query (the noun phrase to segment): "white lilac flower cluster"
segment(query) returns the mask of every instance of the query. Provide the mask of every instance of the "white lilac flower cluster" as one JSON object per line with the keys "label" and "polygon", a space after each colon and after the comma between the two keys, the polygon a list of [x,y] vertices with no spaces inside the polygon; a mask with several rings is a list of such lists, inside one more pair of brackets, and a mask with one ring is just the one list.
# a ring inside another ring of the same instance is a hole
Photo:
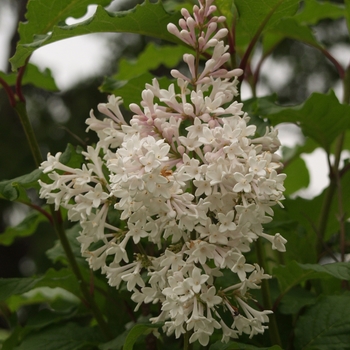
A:
{"label": "white lilac flower cluster", "polygon": [[[222,66],[231,58],[222,39],[228,34],[226,29],[218,29],[218,24],[226,18],[214,16],[215,7],[212,0],[199,0],[199,6],[193,7],[193,16],[183,8],[180,23],[181,31],[173,24],[168,25],[169,31],[195,49],[197,55],[185,54],[183,58],[188,67],[189,77],[175,69],[170,72],[177,81],[166,89],[160,89],[157,78],[142,91],[142,105],[131,104],[130,108],[134,115],[128,125],[119,109],[122,99],[111,95],[107,103],[98,105],[99,111],[108,117],[103,120],[97,119],[92,112],[87,120],[88,128],[98,133],[99,141],[95,147],[88,147],[84,154],[86,162],[79,170],[60,163],[60,152],[55,156],[50,155],[40,168],[50,176],[51,183],[40,182],[41,196],[49,202],[67,209],[69,220],[79,221],[82,229],[80,235],[81,251],[93,270],[100,269],[106,276],[110,285],[119,288],[124,281],[138,307],[143,303],[161,303],[161,312],[151,322],[163,322],[165,334],[179,336],[190,331],[190,342],[198,341],[205,346],[215,329],[221,329],[223,342],[245,333],[251,336],[264,332],[270,311],[259,311],[248,305],[249,289],[258,289],[262,279],[271,278],[256,264],[248,264],[244,254],[250,251],[251,243],[262,237],[271,242],[273,250],[285,251],[286,240],[278,234],[271,236],[263,232],[262,224],[270,222],[274,211],[270,208],[283,199],[285,174],[279,174],[280,158],[275,153],[280,144],[275,130],[269,129],[263,137],[254,138],[256,127],[248,124],[249,118],[242,110],[242,104],[232,100],[237,96],[238,77],[243,72],[239,69],[228,71]],[[216,289],[215,282],[225,269],[231,270],[236,277],[229,288]],[[120,212],[120,225],[116,228],[108,218],[110,212]],[[211,55],[200,72],[199,57],[205,51]],[[222,316],[231,313],[232,324],[225,323]]]}

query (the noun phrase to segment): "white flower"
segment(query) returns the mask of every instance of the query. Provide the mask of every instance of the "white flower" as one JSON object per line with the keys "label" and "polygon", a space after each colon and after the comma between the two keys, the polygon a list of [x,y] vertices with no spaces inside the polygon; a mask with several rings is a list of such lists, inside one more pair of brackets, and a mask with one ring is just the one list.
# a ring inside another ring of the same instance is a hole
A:
{"label": "white flower", "polygon": [[[107,103],[98,105],[98,111],[106,116],[101,121],[91,112],[87,122],[87,130],[95,131],[99,139],[95,147],[87,146],[84,163],[77,169],[61,164],[61,153],[49,157],[39,166],[49,177],[48,183],[40,182],[40,197],[67,210],[69,220],[79,222],[82,228],[78,240],[83,255],[93,270],[101,269],[111,286],[118,288],[124,283],[138,309],[144,303],[160,303],[160,314],[149,321],[164,323],[163,330],[168,335],[175,334],[176,339],[191,329],[190,343],[197,341],[206,347],[215,329],[221,330],[223,343],[244,333],[251,337],[264,332],[270,311],[256,311],[246,302],[250,298],[249,289],[259,289],[261,281],[270,277],[256,264],[247,263],[245,254],[251,250],[251,243],[258,239],[266,238],[275,250],[285,251],[286,240],[279,234],[269,236],[263,232],[263,224],[272,221],[274,204],[282,205],[285,175],[277,172],[281,168],[280,157],[275,153],[280,144],[276,129],[267,129],[264,137],[254,138],[256,127],[250,124],[243,105],[234,100],[238,93],[238,78],[243,72],[239,69],[228,70],[222,66],[231,58],[223,39],[228,30],[217,26],[226,19],[212,15],[216,8],[213,0],[200,1],[193,9],[193,15],[183,8],[178,30],[174,24],[168,24],[168,30],[193,48],[197,54],[184,54],[183,59],[189,69],[188,77],[176,70],[170,72],[177,80],[164,90],[155,77],[143,90],[140,106],[133,103],[129,106],[133,114],[128,125],[120,110],[121,98],[110,95]],[[215,284],[226,268],[237,276],[238,283],[221,290]],[[234,321],[229,328],[220,316],[224,308],[231,312]],[[203,66],[198,63],[198,58],[209,47],[208,58]]]}

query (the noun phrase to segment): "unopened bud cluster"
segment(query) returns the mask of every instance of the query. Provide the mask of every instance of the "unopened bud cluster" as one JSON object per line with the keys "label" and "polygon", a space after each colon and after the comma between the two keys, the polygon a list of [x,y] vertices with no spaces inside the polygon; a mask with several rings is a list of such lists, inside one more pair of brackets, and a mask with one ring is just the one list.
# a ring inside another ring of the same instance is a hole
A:
{"label": "unopened bud cluster", "polygon": [[[130,123],[126,122],[119,108],[122,101],[118,97],[110,96],[107,103],[98,105],[99,111],[107,117],[101,121],[92,112],[87,121],[88,129],[97,132],[100,141],[83,153],[86,161],[79,170],[60,163],[60,152],[55,156],[50,155],[40,168],[53,180],[49,183],[41,182],[41,196],[49,202],[67,209],[69,219],[81,223],[80,241],[82,254],[94,270],[100,269],[106,276],[110,285],[119,288],[124,282],[138,308],[143,303],[161,303],[161,312],[151,322],[163,322],[163,329],[166,334],[178,337],[187,332],[191,333],[190,342],[198,341],[205,346],[215,330],[221,331],[224,343],[244,333],[251,337],[264,332],[270,311],[258,311],[249,305],[249,289],[258,289],[262,280],[270,277],[256,264],[247,264],[245,256],[254,241],[263,238],[271,242],[273,250],[285,251],[286,240],[278,234],[272,236],[264,233],[262,224],[272,221],[272,207],[283,199],[283,182],[286,176],[278,172],[281,166],[279,156],[275,153],[280,144],[275,130],[269,128],[263,137],[254,138],[256,127],[248,124],[249,118],[242,110],[243,104],[236,102],[238,78],[242,73],[241,69],[227,70],[222,66],[229,60],[228,48],[222,40],[228,34],[226,29],[218,29],[218,24],[226,19],[212,15],[216,9],[212,0],[199,0],[199,6],[194,6],[192,15],[186,10],[182,10],[183,19],[179,21],[180,30],[173,24],[168,24],[168,30],[193,48],[198,55],[185,54],[183,58],[188,67],[189,76],[177,70],[170,71],[176,82],[165,89],[160,88],[156,78],[143,90],[141,105],[131,104],[130,109],[134,114]],[[216,287],[216,282],[226,269],[233,277],[232,285],[223,289]],[[199,63],[199,55],[205,51],[211,56],[202,67]],[[112,213],[119,213],[119,225],[115,226],[109,218]],[[226,313],[230,313],[232,322],[228,324],[223,320]]]}

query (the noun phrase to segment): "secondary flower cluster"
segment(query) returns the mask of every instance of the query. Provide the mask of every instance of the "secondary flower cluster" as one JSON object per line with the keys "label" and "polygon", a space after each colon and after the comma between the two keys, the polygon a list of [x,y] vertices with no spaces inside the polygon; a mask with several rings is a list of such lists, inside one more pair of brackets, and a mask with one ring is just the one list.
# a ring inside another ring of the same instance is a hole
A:
{"label": "secondary flower cluster", "polygon": [[[93,270],[100,269],[106,276],[110,285],[118,288],[124,282],[138,308],[142,303],[161,303],[161,312],[151,322],[164,322],[164,332],[178,336],[191,331],[190,342],[198,341],[205,346],[215,329],[221,329],[223,342],[244,333],[252,336],[264,332],[270,311],[258,311],[248,305],[249,289],[258,289],[262,279],[271,278],[256,264],[248,264],[244,254],[250,251],[251,243],[262,237],[271,242],[273,250],[285,251],[286,240],[278,234],[271,236],[263,232],[262,224],[270,222],[273,211],[271,207],[283,199],[285,174],[277,173],[280,167],[279,156],[274,153],[280,145],[275,129],[267,130],[264,136],[255,138],[256,127],[248,124],[249,118],[242,110],[243,105],[236,102],[238,77],[243,72],[238,69],[227,71],[223,66],[230,58],[222,39],[228,34],[226,29],[217,30],[218,24],[225,18],[213,16],[213,0],[201,0],[193,9],[193,16],[186,10],[182,10],[183,19],[179,20],[180,32],[174,24],[168,24],[168,30],[195,49],[198,55],[185,54],[184,61],[188,65],[189,77],[176,70],[170,72],[177,82],[162,90],[155,78],[142,93],[141,107],[131,103],[130,108],[134,115],[128,125],[119,109],[122,99],[111,95],[106,103],[97,107],[107,118],[98,120],[92,112],[87,120],[88,128],[98,134],[99,142],[84,153],[86,161],[79,170],[60,163],[60,152],[55,156],[50,155],[40,168],[52,179],[50,183],[41,182],[41,196],[50,203],[67,208],[70,221],[79,221],[82,229],[80,235],[81,251]],[[226,269],[233,277],[232,285],[224,289],[215,288],[215,283]],[[211,51],[211,56],[199,73],[199,53]],[[232,324],[226,325],[223,315],[228,312],[232,314]],[[117,226],[109,217],[120,212]]]}

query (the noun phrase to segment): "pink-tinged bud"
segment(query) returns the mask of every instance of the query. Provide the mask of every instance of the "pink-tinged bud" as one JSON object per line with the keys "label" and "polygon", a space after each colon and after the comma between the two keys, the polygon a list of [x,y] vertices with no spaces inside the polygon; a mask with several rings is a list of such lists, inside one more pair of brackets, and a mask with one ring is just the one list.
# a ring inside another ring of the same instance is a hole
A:
{"label": "pink-tinged bud", "polygon": [[133,112],[138,115],[143,115],[143,113],[140,107],[138,107],[140,106],[134,103],[132,103],[129,105],[129,109]]}
{"label": "pink-tinged bud", "polygon": [[223,23],[222,22],[226,21],[226,17],[224,16],[220,16],[217,18],[217,22],[219,23]]}
{"label": "pink-tinged bud", "polygon": [[187,23],[183,18],[179,20],[179,25],[182,29],[186,30],[187,28]]}
{"label": "pink-tinged bud", "polygon": [[243,70],[239,68],[229,71],[230,76],[234,76],[238,77],[242,75],[243,74]]}
{"label": "pink-tinged bud", "polygon": [[187,19],[187,18],[191,16],[188,10],[184,8],[182,8],[181,11],[182,16]]}
{"label": "pink-tinged bud", "polygon": [[185,147],[181,145],[179,147],[178,145],[177,151],[181,154],[179,155],[183,155],[184,154],[186,149],[185,148]]}
{"label": "pink-tinged bud", "polygon": [[167,26],[167,28],[168,32],[180,38],[180,33],[178,29],[173,23],[169,23]]}
{"label": "pink-tinged bud", "polygon": [[173,71],[172,69],[170,73],[174,78],[178,79],[179,78],[184,80],[190,82],[190,79],[181,73],[177,70],[173,69]]}
{"label": "pink-tinged bud", "polygon": [[218,40],[219,40],[227,36],[228,32],[229,31],[225,28],[221,28],[214,36],[213,38],[217,39]]}
{"label": "pink-tinged bud", "polygon": [[184,62],[186,62],[190,71],[192,77],[195,78],[195,57],[191,54],[184,54],[183,57]]}

